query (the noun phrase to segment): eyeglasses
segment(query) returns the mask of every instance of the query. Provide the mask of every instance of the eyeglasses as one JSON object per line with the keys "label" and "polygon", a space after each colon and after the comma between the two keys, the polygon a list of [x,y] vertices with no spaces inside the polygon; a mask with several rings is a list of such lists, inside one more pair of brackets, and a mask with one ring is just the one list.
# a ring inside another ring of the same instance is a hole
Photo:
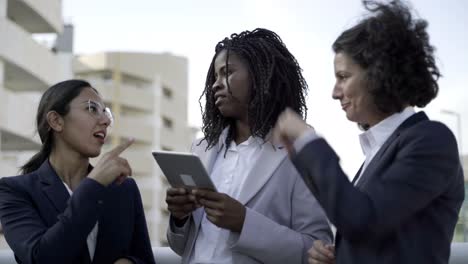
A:
{"label": "eyeglasses", "polygon": [[114,119],[111,111],[109,108],[104,106],[97,102],[90,100],[88,100],[86,101],[87,105],[87,109],[89,113],[99,120],[100,119],[104,116],[108,118],[110,121],[110,122],[109,126],[112,126]]}

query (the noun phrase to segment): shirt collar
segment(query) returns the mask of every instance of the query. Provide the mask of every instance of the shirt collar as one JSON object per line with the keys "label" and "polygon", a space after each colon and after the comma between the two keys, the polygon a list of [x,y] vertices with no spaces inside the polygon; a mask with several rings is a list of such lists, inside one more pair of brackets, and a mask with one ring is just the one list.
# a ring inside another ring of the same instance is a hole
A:
{"label": "shirt collar", "polygon": [[378,123],[365,132],[359,135],[361,146],[363,153],[367,156],[377,149],[379,149],[396,129],[408,118],[416,113],[413,107],[407,107],[401,112],[393,114]]}
{"label": "shirt collar", "polygon": [[63,181],[62,182],[70,195],[70,196],[74,193],[72,191],[67,184]]}
{"label": "shirt collar", "polygon": [[[246,140],[239,145],[249,145],[254,144],[260,146],[262,146],[264,142],[263,138],[251,136]],[[227,126],[222,132],[219,138],[219,144],[218,142],[219,148],[218,150],[221,150],[223,148],[230,126]],[[232,149],[233,143],[235,147],[236,146],[234,141],[232,141],[231,144],[231,146],[229,146],[229,150],[231,147]]]}

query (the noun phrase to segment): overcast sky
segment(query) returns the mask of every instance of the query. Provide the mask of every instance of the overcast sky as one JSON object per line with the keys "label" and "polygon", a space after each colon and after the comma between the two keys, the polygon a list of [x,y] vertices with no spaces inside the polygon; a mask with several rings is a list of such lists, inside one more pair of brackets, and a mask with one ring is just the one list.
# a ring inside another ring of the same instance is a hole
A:
{"label": "overcast sky", "polygon": [[[242,0],[233,1],[209,0],[170,0],[166,1],[154,0],[63,0],[64,20],[75,25],[75,53],[82,54],[110,51],[165,52],[187,57],[189,61],[189,124],[199,127],[201,123],[201,115],[198,106],[198,98],[202,91],[207,70],[214,52],[214,47],[217,42],[232,33],[262,27],[270,29],[278,33],[300,64],[310,89],[308,99],[308,122],[331,143],[341,158],[344,170],[353,175],[364,159],[359,143],[358,136],[360,132],[355,125],[347,120],[338,103],[331,99],[331,91],[334,83],[333,66],[333,55],[330,45],[341,32],[356,22],[364,12],[359,0]],[[425,110],[431,118],[446,123],[458,138],[462,137],[464,154],[468,152],[468,109],[465,105],[468,100],[468,15],[468,0],[412,0],[411,4],[419,16],[427,20],[432,44],[437,48],[436,54],[443,77],[439,82],[440,88],[439,96]],[[457,115],[441,113],[443,109],[451,111],[461,116],[462,136],[458,132]]]}

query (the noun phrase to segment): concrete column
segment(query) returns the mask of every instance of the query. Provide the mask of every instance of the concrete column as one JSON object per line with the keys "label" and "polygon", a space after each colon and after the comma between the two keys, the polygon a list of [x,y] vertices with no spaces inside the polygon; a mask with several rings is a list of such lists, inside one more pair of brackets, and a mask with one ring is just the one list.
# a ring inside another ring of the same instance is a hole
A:
{"label": "concrete column", "polygon": [[0,86],[2,90],[4,87],[5,71],[4,66],[4,62],[0,57]]}
{"label": "concrete column", "polygon": [[7,1],[9,0],[0,0],[0,18],[4,18],[7,17]]}
{"label": "concrete column", "polygon": [[[4,65],[4,61],[0,58],[0,107],[5,106],[7,105],[5,93],[4,77],[5,73]],[[3,122],[4,122],[5,118],[5,112],[0,110],[0,123]],[[2,158],[2,142],[1,135],[2,131],[0,128],[0,161]],[[0,3],[7,1],[5,0],[0,0]],[[1,4],[0,7],[1,9]]]}

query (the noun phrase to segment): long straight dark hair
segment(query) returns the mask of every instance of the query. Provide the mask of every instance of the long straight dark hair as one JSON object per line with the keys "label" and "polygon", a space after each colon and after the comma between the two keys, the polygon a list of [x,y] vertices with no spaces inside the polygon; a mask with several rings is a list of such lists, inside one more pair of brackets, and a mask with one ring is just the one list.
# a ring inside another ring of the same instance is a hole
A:
{"label": "long straight dark hair", "polygon": [[69,111],[69,105],[72,100],[80,94],[83,89],[90,88],[97,92],[89,83],[83,80],[65,80],[67,81],[60,82],[48,88],[42,96],[39,104],[36,119],[37,131],[41,140],[42,144],[40,151],[33,156],[27,163],[22,166],[20,170],[22,174],[26,174],[36,170],[40,167],[43,162],[47,160],[54,146],[53,133],[47,121],[47,112],[54,111],[64,117]]}

